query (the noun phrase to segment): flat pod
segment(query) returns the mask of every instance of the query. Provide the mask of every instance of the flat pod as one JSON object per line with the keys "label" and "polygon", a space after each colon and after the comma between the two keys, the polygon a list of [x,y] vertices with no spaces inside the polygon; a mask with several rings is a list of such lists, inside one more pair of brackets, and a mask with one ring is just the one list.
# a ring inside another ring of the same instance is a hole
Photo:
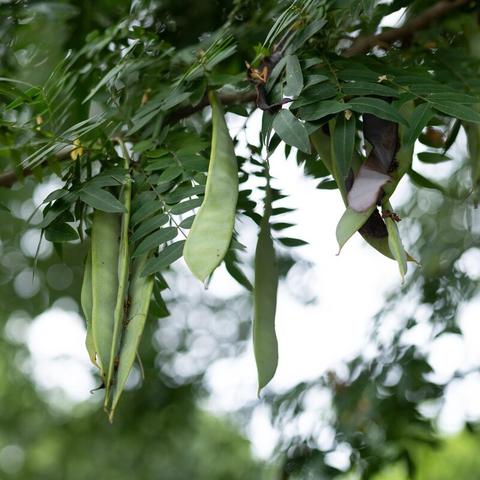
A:
{"label": "flat pod", "polygon": [[124,388],[135,359],[143,331],[150,303],[154,281],[154,276],[141,276],[148,258],[147,254],[134,260],[128,295],[130,299],[130,305],[127,318],[127,323],[123,333],[119,356],[119,362],[110,415],[110,421],[113,418],[114,412]]}
{"label": "flat pod", "polygon": [[270,198],[270,191],[268,190],[265,208],[265,213],[261,223],[255,255],[254,311],[253,334],[254,350],[258,374],[258,391],[265,387],[274,376],[278,362],[278,347],[275,329],[275,321],[278,281],[278,275],[273,242],[270,231],[269,219],[271,211]]}
{"label": "flat pod", "polygon": [[194,275],[202,282],[218,267],[227,252],[233,232],[238,194],[238,168],[233,143],[228,131],[222,108],[214,92],[208,92],[212,109],[212,138],[211,153],[204,200],[194,221],[185,245],[183,252],[186,263]]}
{"label": "flat pod", "polygon": [[101,373],[104,380],[109,365],[114,326],[114,313],[117,300],[118,284],[118,268],[120,225],[120,218],[118,214],[104,212],[96,210],[93,217],[92,229],[92,326],[93,340]]}
{"label": "flat pod", "polygon": [[85,317],[87,330],[86,339],[86,346],[90,359],[94,365],[97,365],[96,360],[96,352],[93,339],[92,324],[92,261],[91,248],[90,248],[86,257],[81,293],[81,305]]}
{"label": "flat pod", "polygon": [[[116,360],[118,353],[124,315],[124,308],[126,297],[126,292],[129,270],[129,225],[131,205],[131,183],[129,178],[127,178],[122,189],[121,196],[122,203],[125,210],[121,217],[120,236],[118,249],[117,270],[117,274],[118,286],[114,311],[114,321],[108,371],[105,384],[106,388],[104,404],[106,408],[110,400],[110,393],[115,371]],[[128,156],[125,154],[125,166],[128,170]]]}

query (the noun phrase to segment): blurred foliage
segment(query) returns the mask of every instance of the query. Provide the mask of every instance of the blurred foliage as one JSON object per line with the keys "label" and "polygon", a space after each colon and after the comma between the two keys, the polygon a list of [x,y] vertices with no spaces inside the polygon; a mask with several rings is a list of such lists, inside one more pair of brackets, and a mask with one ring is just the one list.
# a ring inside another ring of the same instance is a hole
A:
{"label": "blurred foliage", "polygon": [[[433,478],[440,480],[476,478],[480,469],[479,459],[477,454],[479,446],[479,438],[477,433],[473,432],[466,432],[457,436],[445,439],[440,448],[435,449],[423,448],[418,449],[415,453],[415,458],[418,469],[417,476],[418,480],[425,480]],[[375,480],[407,480],[408,476],[401,464],[389,468],[381,474],[375,477]]]}

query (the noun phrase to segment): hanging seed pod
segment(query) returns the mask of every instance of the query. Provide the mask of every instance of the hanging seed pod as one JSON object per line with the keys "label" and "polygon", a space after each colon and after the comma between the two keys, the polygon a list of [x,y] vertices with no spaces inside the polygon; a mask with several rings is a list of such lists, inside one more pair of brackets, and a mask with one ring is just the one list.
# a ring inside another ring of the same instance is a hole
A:
{"label": "hanging seed pod", "polygon": [[278,364],[278,347],[275,329],[275,321],[278,280],[278,274],[275,256],[275,252],[270,230],[271,200],[271,187],[267,186],[264,215],[261,222],[255,256],[255,280],[253,293],[254,299],[253,338],[255,356],[258,374],[258,392],[267,385],[274,375]]}
{"label": "hanging seed pod", "polygon": [[154,276],[141,276],[148,258],[148,254],[140,257],[136,258],[133,264],[128,296],[128,307],[118,360],[118,369],[115,382],[112,402],[109,415],[111,421],[116,408],[135,360],[149,308],[152,292],[154,280]]}
{"label": "hanging seed pod", "polygon": [[185,261],[192,272],[202,283],[216,269],[223,259],[229,247],[233,232],[238,194],[238,168],[233,143],[228,131],[221,105],[215,93],[211,90],[209,97],[212,109],[212,136],[211,153],[204,200],[196,216],[184,247],[183,254]]}

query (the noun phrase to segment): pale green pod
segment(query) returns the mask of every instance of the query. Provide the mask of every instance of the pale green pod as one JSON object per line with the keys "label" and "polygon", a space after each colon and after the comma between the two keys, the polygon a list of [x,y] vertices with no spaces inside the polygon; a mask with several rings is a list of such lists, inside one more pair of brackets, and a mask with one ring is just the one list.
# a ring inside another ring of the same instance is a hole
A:
{"label": "pale green pod", "polygon": [[114,326],[114,313],[117,300],[118,284],[118,265],[119,251],[120,215],[95,210],[93,217],[91,238],[92,246],[92,330],[97,359],[103,380],[105,381],[109,365]]}
{"label": "pale green pod", "polygon": [[124,388],[135,359],[147,316],[151,298],[154,280],[154,276],[141,276],[149,255],[144,255],[135,259],[133,264],[129,290],[130,305],[128,311],[127,322],[123,333],[119,356],[118,368],[114,390],[112,403],[109,416],[112,421],[114,412]]}
{"label": "pale green pod", "polygon": [[[125,208],[125,212],[122,215],[120,234],[120,240],[118,254],[118,264],[117,268],[118,276],[117,282],[118,286],[116,303],[114,311],[114,318],[113,331],[108,371],[106,381],[105,408],[107,408],[110,396],[110,390],[113,380],[121,336],[123,322],[125,314],[126,290],[128,281],[129,267],[129,226],[131,203],[131,183],[130,178],[126,178],[121,194],[121,201]],[[128,160],[125,160],[125,165],[128,169]]]}
{"label": "pale green pod", "polygon": [[86,346],[90,359],[95,366],[98,366],[96,360],[96,351],[93,339],[92,324],[92,272],[91,249],[89,249],[85,263],[81,294],[81,304],[84,315],[85,316],[87,332],[86,337]]}
{"label": "pale green pod", "polygon": [[271,195],[268,188],[265,203],[265,212],[261,222],[255,255],[255,279],[253,292],[254,298],[253,343],[258,375],[258,392],[267,385],[274,375],[278,365],[278,347],[275,329],[275,321],[278,281],[278,274],[273,241],[271,235],[269,222],[271,211]]}
{"label": "pale green pod", "polygon": [[183,256],[189,268],[196,277],[203,282],[219,265],[227,252],[233,232],[238,194],[238,169],[233,142],[229,134],[221,105],[215,93],[211,90],[209,97],[212,109],[212,138],[211,153],[204,200],[194,221],[183,250]]}
{"label": "pale green pod", "polygon": [[364,212],[357,212],[348,207],[347,208],[338,223],[336,229],[336,236],[339,247],[338,255],[346,242],[364,225],[376,207],[374,206]]}

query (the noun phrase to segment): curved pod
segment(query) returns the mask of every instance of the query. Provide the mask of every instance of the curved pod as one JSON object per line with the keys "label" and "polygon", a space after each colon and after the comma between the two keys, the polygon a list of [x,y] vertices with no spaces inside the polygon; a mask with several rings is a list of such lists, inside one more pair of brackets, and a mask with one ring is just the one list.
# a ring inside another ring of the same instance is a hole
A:
{"label": "curved pod", "polygon": [[215,93],[211,91],[209,97],[212,109],[212,138],[211,153],[204,200],[196,216],[184,247],[183,255],[188,266],[194,275],[203,282],[219,265],[227,252],[233,233],[238,192],[238,169],[233,142],[229,134],[221,105]]}
{"label": "curved pod", "polygon": [[265,202],[265,212],[261,222],[255,255],[255,265],[254,304],[253,335],[254,351],[258,375],[258,391],[265,387],[273,377],[276,371],[278,362],[278,347],[275,329],[275,320],[278,284],[278,274],[273,241],[271,235],[269,222],[271,211],[271,193],[267,186],[267,196]]}
{"label": "curved pod", "polygon": [[94,346],[97,353],[97,359],[104,382],[109,366],[114,326],[114,313],[117,300],[118,284],[118,264],[119,252],[120,218],[119,214],[108,213],[96,210],[93,217],[92,229],[92,330]]}
{"label": "curved pod", "polygon": [[134,260],[129,289],[130,306],[128,312],[126,325],[123,334],[120,349],[117,375],[110,414],[110,421],[113,418],[114,412],[123,391],[136,356],[148,313],[152,292],[154,280],[154,276],[141,276],[148,258],[148,253]]}

